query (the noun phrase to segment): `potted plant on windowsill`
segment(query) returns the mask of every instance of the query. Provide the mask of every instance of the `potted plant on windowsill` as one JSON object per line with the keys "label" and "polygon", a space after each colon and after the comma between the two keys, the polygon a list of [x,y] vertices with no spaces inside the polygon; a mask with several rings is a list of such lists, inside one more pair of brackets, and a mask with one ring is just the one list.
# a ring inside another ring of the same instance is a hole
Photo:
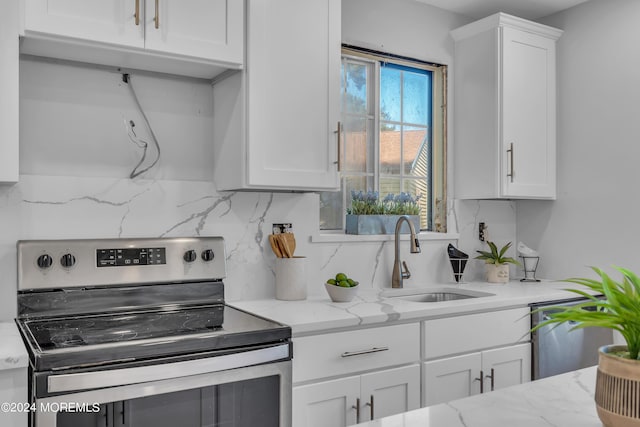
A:
{"label": "potted plant on windowsill", "polygon": [[475,259],[480,259],[485,261],[485,266],[486,280],[491,283],[507,283],[509,280],[509,263],[519,265],[520,263],[516,260],[514,258],[505,256],[506,251],[511,247],[511,242],[508,243],[499,250],[497,248],[496,244],[490,241],[486,241],[491,251],[477,251],[480,255],[476,256]]}
{"label": "potted plant on windowsill", "polygon": [[[367,192],[359,191],[351,191],[351,205],[347,212],[345,224],[346,234],[370,235],[375,234],[394,234],[396,224],[400,216],[408,215],[416,230],[420,230],[420,208],[419,203],[420,195],[414,197],[410,194],[403,192],[397,195],[389,194],[382,199],[378,198],[380,193],[372,191]],[[409,227],[404,223],[400,233],[409,233]]]}
{"label": "potted plant on windowsill", "polygon": [[[614,280],[600,269],[592,267],[600,279],[575,278],[565,280],[583,286],[587,289],[566,289],[590,300],[577,305],[556,307],[548,314],[549,319],[536,326],[533,330],[552,324],[570,322],[575,323],[574,329],[589,327],[599,327],[608,328],[619,332],[626,342],[626,346],[615,345],[600,347],[599,352],[599,362],[596,383],[595,399],[598,416],[606,427],[640,427],[640,278],[634,273],[627,269],[616,267],[623,277],[621,281]],[[600,299],[597,295],[604,295],[604,299]]]}

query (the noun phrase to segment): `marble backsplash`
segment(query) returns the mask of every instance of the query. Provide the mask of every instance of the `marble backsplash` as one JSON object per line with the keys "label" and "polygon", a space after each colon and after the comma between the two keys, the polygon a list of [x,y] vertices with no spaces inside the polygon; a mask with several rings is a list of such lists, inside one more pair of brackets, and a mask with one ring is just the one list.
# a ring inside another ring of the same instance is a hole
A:
{"label": "marble backsplash", "polygon": [[[226,296],[229,301],[275,297],[274,256],[270,248],[267,237],[274,222],[291,222],[297,239],[296,254],[307,256],[308,294],[324,296],[323,280],[339,271],[346,271],[366,286],[382,288],[389,287],[393,259],[394,241],[339,242],[312,242],[311,236],[318,234],[318,195],[313,193],[217,192],[212,181],[140,180],[88,177],[22,175],[19,184],[0,186],[0,269],[3,279],[0,285],[0,321],[15,317],[16,274],[16,241],[27,239],[51,239],[220,235],[225,238],[227,263]],[[452,205],[449,218],[451,232],[460,232],[460,238],[451,240],[422,240],[422,254],[409,254],[408,242],[401,242],[401,253],[411,269],[412,278],[405,281],[405,286],[421,286],[453,282],[446,256],[446,245],[451,242],[471,254],[483,245],[476,238],[478,221],[485,221],[490,227],[491,238],[498,240],[515,240],[515,211],[510,202],[482,201],[458,201]],[[466,274],[469,281],[477,278],[481,266],[479,261],[471,261]]]}

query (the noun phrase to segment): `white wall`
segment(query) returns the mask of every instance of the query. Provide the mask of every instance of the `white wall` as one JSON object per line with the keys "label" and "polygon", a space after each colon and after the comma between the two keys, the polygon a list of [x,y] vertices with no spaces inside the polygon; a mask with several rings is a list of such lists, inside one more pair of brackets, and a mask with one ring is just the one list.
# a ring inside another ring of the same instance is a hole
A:
{"label": "white wall", "polygon": [[452,63],[454,48],[453,40],[449,34],[451,30],[469,23],[469,18],[411,0],[342,0],[342,39],[344,43],[414,58],[448,65]]}
{"label": "white wall", "polygon": [[638,77],[640,66],[640,25],[640,2],[636,0],[593,0],[545,19],[545,23],[565,30],[558,44],[558,200],[553,202],[517,201],[517,234],[519,239],[542,253],[540,271],[543,276],[561,278],[590,275],[586,266],[592,265],[607,268],[615,264],[640,271],[640,252],[637,241],[640,234],[638,161],[640,157],[640,83]]}
{"label": "white wall", "polygon": [[[310,236],[318,233],[318,194],[254,193],[219,193],[211,180],[213,152],[210,142],[213,116],[211,90],[208,84],[156,76],[134,75],[135,88],[162,145],[162,158],[157,167],[140,179],[130,180],[127,176],[141,154],[125,135],[123,119],[133,118],[140,136],[149,139],[144,126],[118,74],[99,69],[28,60],[22,60],[20,82],[21,180],[16,186],[0,186],[0,321],[15,317],[16,275],[15,241],[23,239],[90,238],[221,235],[226,238],[228,275],[225,292],[229,300],[274,297],[274,256],[266,240],[273,222],[292,222],[298,241],[298,254],[308,256],[309,294],[326,297],[323,281],[341,270],[370,287],[389,287],[393,260],[393,241],[358,243],[311,243]],[[410,0],[343,0],[343,29],[345,42],[451,65],[454,47],[448,31],[467,22],[462,17]],[[420,286],[452,282],[445,246],[451,242],[472,256],[481,246],[476,237],[478,220],[488,223],[492,239],[504,241],[515,240],[515,212],[511,202],[466,201],[449,204],[450,231],[461,231],[459,241],[423,241],[421,255],[408,255],[409,245],[404,241],[400,250],[414,275],[404,286]],[[472,261],[467,269],[467,280],[479,277],[481,261]]]}

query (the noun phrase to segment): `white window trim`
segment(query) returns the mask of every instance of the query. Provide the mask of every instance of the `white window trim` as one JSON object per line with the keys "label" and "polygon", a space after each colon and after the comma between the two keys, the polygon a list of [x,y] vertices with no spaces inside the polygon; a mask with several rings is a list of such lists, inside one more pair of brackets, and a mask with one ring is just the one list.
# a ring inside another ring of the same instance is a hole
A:
{"label": "white window trim", "polygon": [[[317,231],[310,236],[310,243],[355,243],[368,242],[391,241],[396,237],[392,234],[386,235],[358,235],[346,234],[344,229],[323,230],[318,227]],[[369,55],[359,50],[356,55],[349,54],[349,48],[343,47],[342,56],[364,62],[372,62],[374,66],[374,72],[379,80],[380,72],[380,55]],[[422,230],[418,234],[419,240],[432,241],[439,241],[456,240],[460,238],[460,233]],[[442,202],[446,203],[447,197],[447,164],[448,160],[447,119],[443,120],[443,133],[444,143],[442,148],[443,152],[443,183],[445,198]],[[433,111],[440,111],[440,109],[447,109],[447,76],[446,65],[444,65],[444,85],[441,90],[443,94],[443,105],[437,105],[437,101],[433,99]],[[374,129],[379,129],[380,104],[378,100],[380,96],[380,87],[378,83],[374,87],[374,96],[376,112],[374,116]],[[413,61],[407,61],[394,57],[392,61],[402,65],[434,71],[438,70],[433,65],[419,64]],[[374,185],[377,189],[379,182],[379,162],[375,161],[374,166]],[[375,158],[379,159],[379,135],[374,131],[374,142]],[[449,215],[445,214],[448,229],[452,225]],[[409,240],[409,234],[401,234],[399,240]]]}

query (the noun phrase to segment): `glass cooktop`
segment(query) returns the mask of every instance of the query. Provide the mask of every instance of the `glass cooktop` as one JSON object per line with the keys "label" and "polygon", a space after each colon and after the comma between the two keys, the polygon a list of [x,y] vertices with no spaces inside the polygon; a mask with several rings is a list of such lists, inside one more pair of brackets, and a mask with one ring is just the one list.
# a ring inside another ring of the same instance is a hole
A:
{"label": "glass cooktop", "polygon": [[211,305],[194,307],[134,312],[58,317],[24,320],[18,322],[28,339],[29,350],[36,370],[58,369],[142,360],[170,356],[186,355],[265,344],[289,340],[292,332],[289,327],[225,305]]}
{"label": "glass cooktop", "polygon": [[222,328],[224,317],[224,306],[217,305],[185,310],[173,310],[133,313],[102,315],[82,316],[25,322],[40,350],[47,350],[70,347],[111,343],[124,341],[172,337],[190,334],[211,332]]}

